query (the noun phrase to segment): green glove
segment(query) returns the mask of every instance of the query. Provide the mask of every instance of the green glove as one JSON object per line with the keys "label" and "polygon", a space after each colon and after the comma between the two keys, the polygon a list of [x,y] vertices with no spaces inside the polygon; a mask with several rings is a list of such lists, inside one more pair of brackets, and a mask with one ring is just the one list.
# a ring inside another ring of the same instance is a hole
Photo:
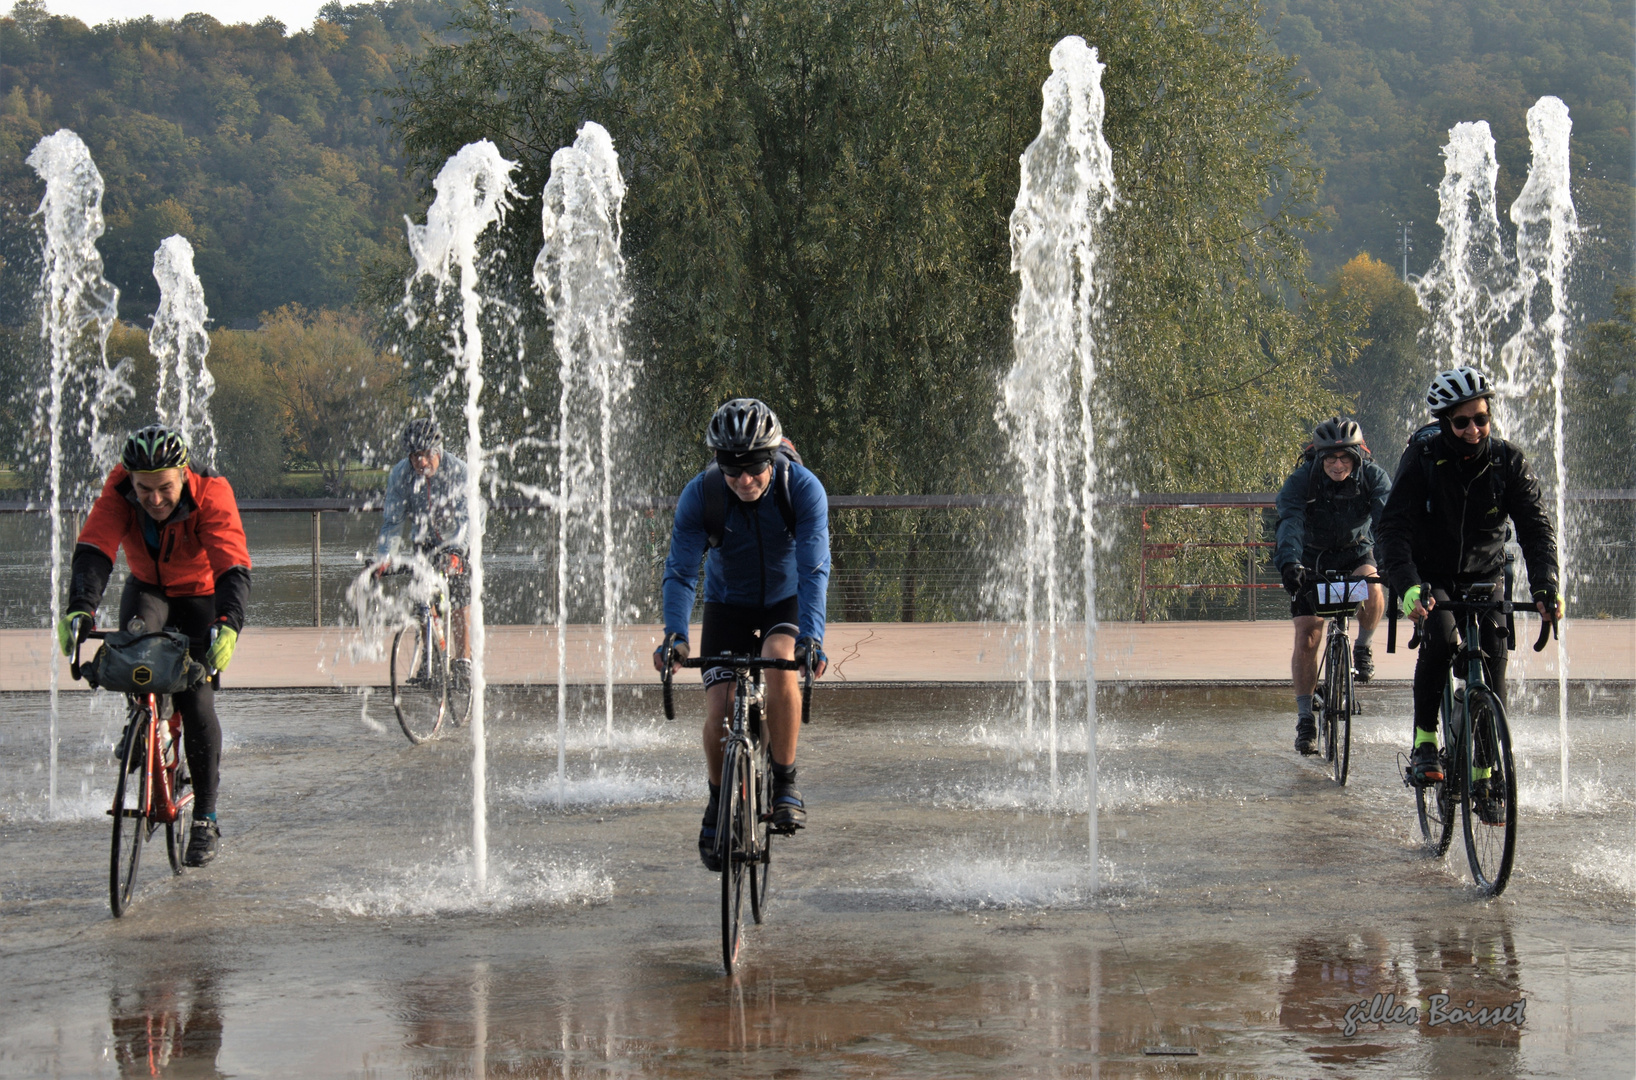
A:
{"label": "green glove", "polygon": [[63,616],[56,626],[56,632],[59,646],[63,656],[69,656],[73,648],[75,635],[72,626],[74,619],[84,619],[89,624],[94,624],[94,618],[92,614],[81,611],[72,611]]}
{"label": "green glove", "polygon": [[239,633],[224,623],[219,625],[216,636],[209,648],[207,658],[210,667],[216,671],[224,671],[232,659]]}
{"label": "green glove", "polygon": [[1418,584],[1410,587],[1404,594],[1401,603],[1401,610],[1404,617],[1412,617],[1412,613],[1422,594],[1422,586]]}

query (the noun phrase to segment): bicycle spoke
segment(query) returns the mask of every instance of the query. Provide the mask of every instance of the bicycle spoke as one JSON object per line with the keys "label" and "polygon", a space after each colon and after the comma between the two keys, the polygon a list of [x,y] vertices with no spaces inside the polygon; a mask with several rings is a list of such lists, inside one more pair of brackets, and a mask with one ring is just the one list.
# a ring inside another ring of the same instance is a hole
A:
{"label": "bicycle spoke", "polygon": [[1469,863],[1476,885],[1489,895],[1499,895],[1507,885],[1513,862],[1516,827],[1516,784],[1509,733],[1500,701],[1486,686],[1468,687],[1467,698],[1470,737],[1465,740],[1459,766],[1471,781],[1463,786],[1462,822]]}
{"label": "bicycle spoke", "polygon": [[428,637],[421,622],[398,631],[393,640],[391,660],[391,687],[393,704],[401,728],[408,739],[417,744],[433,737],[438,733],[447,710],[447,658],[434,635]]}

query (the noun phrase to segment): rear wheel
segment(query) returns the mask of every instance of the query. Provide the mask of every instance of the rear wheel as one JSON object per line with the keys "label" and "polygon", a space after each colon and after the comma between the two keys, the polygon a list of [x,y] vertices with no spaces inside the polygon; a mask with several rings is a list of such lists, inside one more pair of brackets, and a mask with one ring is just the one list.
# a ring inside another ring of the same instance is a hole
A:
{"label": "rear wheel", "polygon": [[762,747],[757,754],[758,762],[755,784],[757,796],[751,813],[746,815],[754,841],[755,854],[749,863],[748,869],[752,915],[756,925],[764,922],[766,916],[768,883],[770,867],[771,771],[766,749]]}
{"label": "rear wheel", "polygon": [[437,735],[447,711],[448,659],[442,643],[433,635],[428,637],[426,629],[429,620],[421,619],[416,624],[399,630],[393,641],[390,667],[392,700],[400,726],[410,742],[418,744]]}
{"label": "rear wheel", "polygon": [[744,884],[747,864],[744,857],[744,820],[746,807],[744,770],[739,759],[740,745],[729,743],[724,757],[717,834],[722,857],[721,888],[721,919],[724,966],[728,974],[734,970],[741,942]]}
{"label": "rear wheel", "polygon": [[173,798],[177,811],[176,819],[166,825],[167,854],[174,873],[180,875],[184,868],[184,859],[191,835],[195,795],[180,733],[178,731],[173,742],[171,763],[173,780]]}
{"label": "rear wheel", "polygon": [[1452,839],[1456,796],[1453,784],[1454,770],[1446,750],[1439,755],[1444,779],[1431,784],[1415,787],[1418,819],[1423,838],[1430,853],[1440,857],[1446,854]]}
{"label": "rear wheel", "polygon": [[1503,708],[1496,695],[1486,687],[1467,688],[1468,725],[1468,737],[1462,740],[1459,776],[1470,778],[1462,793],[1462,823],[1470,867],[1477,886],[1489,895],[1498,895],[1505,889],[1513,863],[1517,821],[1516,784],[1510,738]]}
{"label": "rear wheel", "polygon": [[150,804],[146,758],[146,747],[151,716],[144,710],[133,714],[127,722],[126,744],[110,814],[113,818],[110,866],[110,905],[114,917],[122,917],[133,896],[142,847],[150,831],[150,824],[146,814]]}

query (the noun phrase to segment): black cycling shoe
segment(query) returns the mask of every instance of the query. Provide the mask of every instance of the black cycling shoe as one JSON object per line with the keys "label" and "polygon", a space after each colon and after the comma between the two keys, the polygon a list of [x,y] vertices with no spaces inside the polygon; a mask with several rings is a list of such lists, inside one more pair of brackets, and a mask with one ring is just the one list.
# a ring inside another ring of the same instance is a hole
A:
{"label": "black cycling shoe", "polygon": [[1473,806],[1479,818],[1484,824],[1492,826],[1504,826],[1506,819],[1506,810],[1504,799],[1493,793],[1491,781],[1487,778],[1473,782],[1472,795]]}
{"label": "black cycling shoe", "polygon": [[772,812],[770,826],[773,831],[786,835],[792,834],[806,825],[806,812],[799,792],[791,785],[775,785],[772,798]]}
{"label": "black cycling shoe", "polygon": [[184,858],[184,865],[188,867],[204,867],[217,856],[220,834],[219,825],[214,821],[207,819],[193,819],[188,846]]}
{"label": "black cycling shoe", "polygon": [[699,852],[703,865],[711,872],[720,872],[722,864],[717,844],[716,826],[719,809],[717,800],[711,799],[707,804],[699,835]]}
{"label": "black cycling shoe", "polygon": [[1409,778],[1412,784],[1423,786],[1440,782],[1444,779],[1440,758],[1436,745],[1428,742],[1416,745],[1412,750],[1409,761]]}
{"label": "black cycling shoe", "polygon": [[1353,658],[1354,678],[1357,683],[1369,683],[1374,673],[1374,666],[1371,646],[1361,643],[1355,643],[1353,651]]}
{"label": "black cycling shoe", "polygon": [[1317,734],[1315,718],[1311,716],[1303,715],[1298,717],[1297,730],[1295,740],[1295,750],[1304,755],[1317,755]]}

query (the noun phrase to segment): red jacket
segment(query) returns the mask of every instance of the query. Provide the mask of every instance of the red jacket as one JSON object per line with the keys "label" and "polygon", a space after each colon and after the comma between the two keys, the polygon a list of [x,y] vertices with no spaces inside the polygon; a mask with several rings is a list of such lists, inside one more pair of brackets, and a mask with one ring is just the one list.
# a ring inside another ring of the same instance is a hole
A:
{"label": "red jacket", "polygon": [[[116,464],[80,531],[76,553],[92,547],[106,559],[109,569],[122,546],[130,572],[138,581],[162,587],[168,597],[208,596],[218,591],[218,580],[226,576],[243,579],[247,587],[251,561],[234,493],[225,478],[187,468],[181,498],[171,517],[164,523],[152,522],[158,540],[157,559],[144,536],[144,523],[152,521],[138,501],[126,468]],[[86,597],[93,605],[100,601],[101,588],[95,588],[96,597]],[[80,575],[76,572],[73,592],[80,592]],[[235,624],[242,620],[242,610],[232,612]]]}

